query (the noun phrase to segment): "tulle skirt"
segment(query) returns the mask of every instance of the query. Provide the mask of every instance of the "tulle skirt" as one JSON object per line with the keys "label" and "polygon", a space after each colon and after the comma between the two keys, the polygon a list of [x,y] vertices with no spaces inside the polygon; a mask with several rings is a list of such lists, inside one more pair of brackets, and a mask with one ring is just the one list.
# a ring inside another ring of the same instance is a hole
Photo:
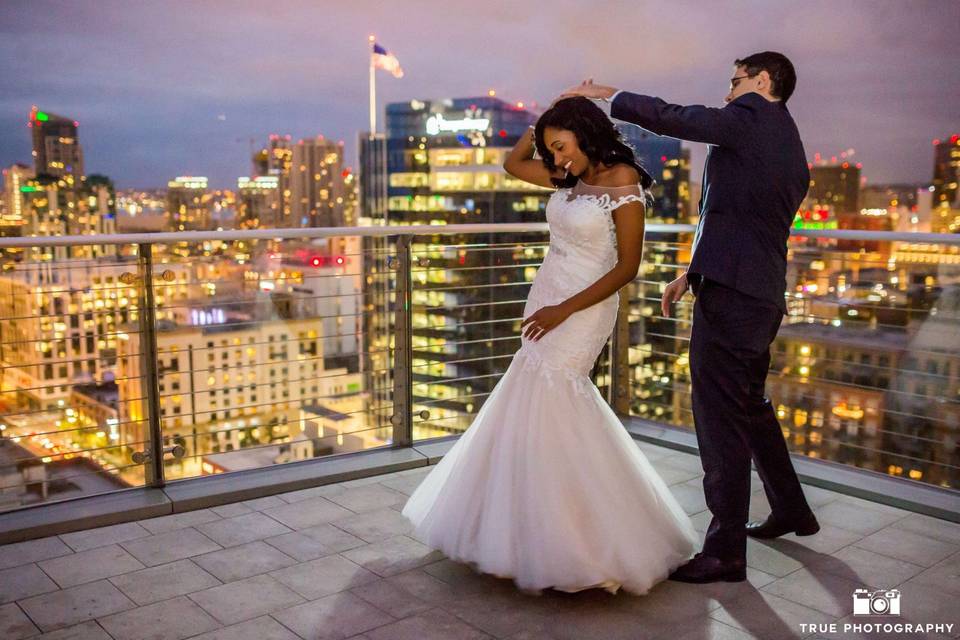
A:
{"label": "tulle skirt", "polygon": [[643,594],[692,556],[699,537],[687,515],[588,377],[549,365],[528,342],[520,349],[468,429],[416,489],[401,512],[415,525],[414,536],[456,561],[470,564],[482,572],[513,579],[519,588],[535,592],[547,588],[573,592],[594,587]]}

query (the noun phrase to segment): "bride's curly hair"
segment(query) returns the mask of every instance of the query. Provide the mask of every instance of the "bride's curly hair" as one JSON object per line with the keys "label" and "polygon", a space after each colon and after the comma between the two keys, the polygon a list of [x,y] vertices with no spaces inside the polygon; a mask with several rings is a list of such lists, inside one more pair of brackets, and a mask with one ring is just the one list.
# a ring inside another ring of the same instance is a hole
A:
{"label": "bride's curly hair", "polygon": [[[634,167],[640,175],[640,183],[644,190],[649,189],[654,182],[652,178],[636,159],[632,148],[623,142],[620,133],[603,111],[588,98],[578,96],[559,100],[539,117],[535,127],[536,148],[546,167],[552,172],[557,170],[552,153],[544,142],[544,129],[548,127],[571,131],[575,135],[579,147],[592,162],[600,162],[608,166],[621,163]],[[551,178],[557,187],[573,187],[580,180],[577,176],[570,174],[561,179]]]}

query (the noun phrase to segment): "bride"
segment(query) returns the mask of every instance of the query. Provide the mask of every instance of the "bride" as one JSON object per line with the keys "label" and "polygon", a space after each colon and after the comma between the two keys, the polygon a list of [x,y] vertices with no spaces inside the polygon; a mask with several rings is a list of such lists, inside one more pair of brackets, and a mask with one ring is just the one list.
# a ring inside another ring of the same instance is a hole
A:
{"label": "bride", "polygon": [[453,560],[469,563],[482,572],[513,579],[520,589],[535,591],[548,588],[571,592],[594,588],[643,594],[691,557],[698,536],[690,520],[588,376],[592,366],[615,325],[620,289],[636,277],[642,254],[645,190],[653,183],[603,111],[587,98],[575,97],[557,101],[515,145],[503,166],[507,172],[524,181],[554,189],[545,210],[550,229],[549,250],[531,286],[521,322],[521,346],[471,425],[414,492],[401,512],[415,525],[415,535]]}

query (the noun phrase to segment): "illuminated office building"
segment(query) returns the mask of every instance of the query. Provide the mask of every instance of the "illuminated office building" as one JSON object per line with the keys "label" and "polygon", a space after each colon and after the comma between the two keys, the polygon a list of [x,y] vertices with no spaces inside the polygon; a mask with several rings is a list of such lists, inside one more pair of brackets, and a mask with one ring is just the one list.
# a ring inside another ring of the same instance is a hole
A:
{"label": "illuminated office building", "polygon": [[276,179],[277,187],[276,197],[278,204],[278,214],[276,218],[276,227],[287,228],[299,226],[299,221],[293,217],[291,205],[291,178],[293,162],[293,147],[290,135],[270,134],[267,146],[257,151],[253,157],[253,177],[270,177]]}
{"label": "illuminated office building", "polygon": [[954,134],[948,138],[933,141],[934,149],[933,194],[933,208],[948,207],[960,208],[960,189],[957,184],[960,180],[960,134]]}
{"label": "illuminated office building", "polygon": [[22,164],[15,164],[3,170],[3,201],[4,205],[3,214],[0,218],[0,236],[20,236],[23,228],[27,223],[24,210],[23,196],[20,188],[34,178],[35,174],[31,168]]}
{"label": "illuminated office building", "polygon": [[347,175],[343,162],[343,144],[325,139],[322,135],[317,137],[298,141],[293,147],[291,160],[292,164],[290,179],[291,216],[295,226],[304,227],[331,227],[344,226],[344,211],[346,204],[346,188],[344,181]]}
{"label": "illuminated office building", "polygon": [[30,111],[28,126],[32,131],[33,155],[36,175],[45,175],[63,179],[69,188],[78,187],[84,174],[83,155],[78,139],[78,123],[72,119],[43,111],[34,106]]}
{"label": "illuminated office building", "polygon": [[[679,390],[686,386],[684,361],[688,347],[690,313],[687,307],[676,306],[677,317],[668,319],[660,318],[659,303],[662,287],[680,274],[676,266],[689,261],[689,253],[685,248],[682,234],[647,234],[645,241],[644,255],[638,279],[627,286],[629,305],[628,309],[630,380],[629,410],[632,414],[663,421],[682,422],[684,418],[682,408],[686,399]],[[654,135],[634,125],[619,123],[619,128],[627,144],[633,148],[638,161],[656,182],[651,189],[653,201],[647,212],[647,222],[674,224],[691,222],[695,215],[690,208],[690,153],[677,139]],[[606,353],[601,358],[602,363],[610,356]]]}
{"label": "illuminated office building", "polygon": [[815,164],[810,167],[810,188],[801,209],[812,209],[819,205],[832,207],[836,214],[854,214],[859,212],[860,208],[859,201],[860,191],[861,165],[848,162]]}
{"label": "illuminated office building", "polygon": [[[502,168],[507,152],[537,119],[534,113],[496,98],[484,97],[391,103],[386,108],[386,133],[372,138],[361,134],[362,218],[371,224],[389,226],[522,222],[542,222],[549,191],[512,178]],[[419,237],[413,247],[414,263],[413,321],[414,411],[429,410],[429,417],[415,423],[415,437],[460,432],[466,427],[519,346],[519,316],[543,252],[544,234],[523,234]],[[393,273],[383,257],[394,247],[392,239],[366,241],[364,334],[371,342],[366,348],[374,353],[368,364],[367,389],[387,406],[392,401],[390,364],[383,351],[393,323],[392,290],[387,286]],[[389,417],[389,407],[381,417]]]}
{"label": "illuminated office building", "polygon": [[168,187],[166,200],[169,219],[172,230],[178,231],[210,230],[212,221],[210,207],[206,197],[208,182],[207,177],[180,176],[168,182]]}
{"label": "illuminated office building", "polygon": [[238,227],[245,229],[268,228],[277,228],[281,226],[281,208],[279,184],[278,176],[259,176],[254,178],[246,177],[238,177]]}

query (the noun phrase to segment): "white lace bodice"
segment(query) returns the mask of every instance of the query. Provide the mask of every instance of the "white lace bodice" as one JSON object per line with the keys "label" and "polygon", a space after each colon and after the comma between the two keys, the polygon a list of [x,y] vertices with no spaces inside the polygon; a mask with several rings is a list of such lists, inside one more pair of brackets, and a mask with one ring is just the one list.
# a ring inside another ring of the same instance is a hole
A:
{"label": "white lace bodice", "polygon": [[[531,288],[524,313],[525,318],[543,306],[557,304],[583,290],[610,270],[617,261],[617,242],[613,211],[627,202],[644,202],[644,193],[639,185],[620,187],[597,187],[580,182],[575,187],[558,189],[547,202],[546,215],[550,230],[549,249]],[[537,342],[522,341],[522,352],[535,366],[557,371],[586,384],[591,383],[586,376],[613,329],[619,300],[617,293],[607,299],[573,315]]]}

